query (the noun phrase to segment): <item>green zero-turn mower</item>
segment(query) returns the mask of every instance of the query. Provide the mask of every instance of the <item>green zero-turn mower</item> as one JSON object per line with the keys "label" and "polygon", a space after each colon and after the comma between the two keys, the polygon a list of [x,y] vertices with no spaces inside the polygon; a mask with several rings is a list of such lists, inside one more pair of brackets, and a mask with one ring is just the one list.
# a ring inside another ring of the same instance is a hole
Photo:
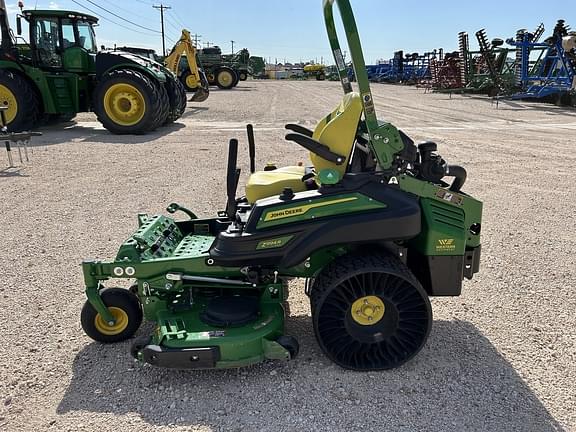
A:
{"label": "green zero-turn mower", "polygon": [[[188,220],[180,221],[161,215],[139,215],[139,227],[121,246],[113,262],[84,261],[83,268],[88,300],[81,313],[82,327],[91,338],[103,342],[123,341],[135,334],[143,318],[157,323],[151,335],[134,339],[131,352],[139,361],[158,366],[177,368],[221,368],[245,366],[268,359],[292,359],[298,352],[298,341],[284,333],[288,279],[305,277],[316,338],[325,355],[342,367],[357,370],[376,370],[397,367],[412,358],[424,345],[433,323],[429,296],[459,296],[464,277],[469,279],[479,270],[482,203],[462,192],[466,171],[441,159],[432,141],[415,146],[412,139],[389,123],[377,121],[359,38],[349,0],[324,0],[324,12],[329,39],[345,94],[339,106],[319,122],[314,131],[290,123],[287,139],[309,150],[313,167],[285,167],[255,172],[253,130],[248,126],[251,173],[244,196],[235,197],[240,172],[237,168],[237,140],[229,141],[226,210],[204,220],[174,202],[166,209],[170,213],[184,211]],[[333,5],[339,5],[360,91],[354,93],[348,78],[334,24]],[[103,288],[109,277],[136,280],[130,289]],[[452,176],[450,185],[442,180]]]}
{"label": "green zero-turn mower", "polygon": [[[16,19],[18,37],[14,36],[9,26],[7,11],[4,0],[0,0],[0,104],[7,107],[6,116],[7,126],[12,132],[35,128],[41,119],[54,121],[71,119],[79,112],[93,111],[106,129],[115,134],[142,134],[152,131],[181,117],[186,107],[186,93],[184,87],[172,72],[150,58],[127,52],[115,51],[97,52],[94,28],[99,18],[80,12],[59,10],[24,10]],[[29,33],[22,37],[22,20],[27,21]]]}

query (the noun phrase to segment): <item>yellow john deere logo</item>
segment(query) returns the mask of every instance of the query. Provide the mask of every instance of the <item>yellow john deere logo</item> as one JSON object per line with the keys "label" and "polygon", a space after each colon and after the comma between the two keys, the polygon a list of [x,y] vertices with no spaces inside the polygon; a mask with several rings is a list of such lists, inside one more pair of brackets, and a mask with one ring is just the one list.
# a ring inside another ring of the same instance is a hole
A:
{"label": "yellow john deere logo", "polygon": [[275,211],[267,213],[264,219],[265,222],[296,216],[304,214],[310,210],[316,208],[335,204],[357,200],[357,197],[348,197],[350,198],[345,198],[327,201],[296,207]]}
{"label": "yellow john deere logo", "polygon": [[453,251],[456,249],[455,240],[453,239],[439,239],[435,249],[438,251]]}

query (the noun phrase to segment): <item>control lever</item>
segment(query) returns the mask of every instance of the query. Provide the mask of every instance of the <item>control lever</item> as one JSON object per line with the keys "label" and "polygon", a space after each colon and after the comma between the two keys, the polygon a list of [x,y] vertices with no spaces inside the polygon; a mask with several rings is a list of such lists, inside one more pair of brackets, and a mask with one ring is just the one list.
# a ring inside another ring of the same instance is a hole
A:
{"label": "control lever", "polygon": [[166,209],[167,212],[173,214],[178,211],[181,211],[190,217],[190,219],[197,219],[197,217],[193,212],[186,208],[181,206],[177,203],[171,203]]}
{"label": "control lever", "polygon": [[237,208],[236,193],[241,171],[237,166],[238,140],[236,139],[231,139],[229,143],[228,168],[227,171],[227,200],[226,213],[231,220],[234,220]]}
{"label": "control lever", "polygon": [[248,123],[247,128],[247,132],[249,148],[250,166],[250,172],[253,173],[255,172],[255,141],[254,136],[253,125]]}

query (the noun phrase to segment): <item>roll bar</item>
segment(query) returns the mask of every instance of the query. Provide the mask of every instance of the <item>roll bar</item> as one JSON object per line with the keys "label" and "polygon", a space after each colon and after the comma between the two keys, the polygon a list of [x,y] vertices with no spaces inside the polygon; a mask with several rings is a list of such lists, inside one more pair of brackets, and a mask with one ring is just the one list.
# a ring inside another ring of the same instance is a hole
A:
{"label": "roll bar", "polygon": [[342,54],[334,20],[333,7],[334,3],[337,3],[345,30],[348,45],[352,60],[354,72],[359,88],[362,100],[366,123],[368,130],[371,134],[378,128],[378,122],[375,111],[369,82],[358,31],[352,9],[349,0],[324,0],[324,14],[326,27],[330,44],[338,70],[339,77],[343,87],[344,93],[352,92],[352,88]]}
{"label": "roll bar", "polygon": [[388,122],[379,122],[377,118],[367,73],[358,31],[351,6],[349,0],[323,0],[324,17],[329,40],[337,67],[339,76],[345,93],[352,92],[352,86],[347,74],[334,21],[333,8],[335,2],[338,6],[345,31],[354,71],[358,85],[362,103],[366,127],[369,135],[369,145],[373,150],[381,169],[385,172],[392,173],[396,171],[393,165],[396,159],[406,148],[398,130]]}

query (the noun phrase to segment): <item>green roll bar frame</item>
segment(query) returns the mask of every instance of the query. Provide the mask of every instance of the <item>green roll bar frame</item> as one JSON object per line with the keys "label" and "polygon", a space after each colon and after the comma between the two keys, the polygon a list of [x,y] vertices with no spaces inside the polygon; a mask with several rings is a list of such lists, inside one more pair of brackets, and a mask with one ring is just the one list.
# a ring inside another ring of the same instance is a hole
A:
{"label": "green roll bar frame", "polygon": [[366,126],[369,136],[369,142],[381,168],[384,172],[388,171],[392,173],[394,161],[399,153],[405,148],[399,132],[394,126],[389,123],[378,121],[376,114],[362,50],[360,39],[353,12],[349,0],[323,0],[323,7],[326,27],[330,44],[338,70],[339,77],[345,94],[353,91],[352,85],[349,78],[342,54],[334,20],[333,5],[337,3],[345,30],[347,42],[351,56],[355,76],[357,81],[362,102]]}

